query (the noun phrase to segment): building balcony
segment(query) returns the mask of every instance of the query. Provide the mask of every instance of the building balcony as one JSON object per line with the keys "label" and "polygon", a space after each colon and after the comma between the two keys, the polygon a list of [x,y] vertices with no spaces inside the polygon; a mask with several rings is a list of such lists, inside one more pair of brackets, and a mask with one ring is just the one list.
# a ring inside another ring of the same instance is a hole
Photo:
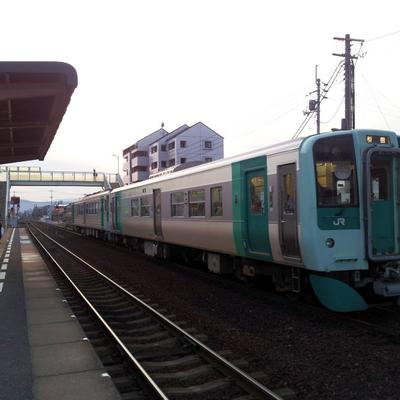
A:
{"label": "building balcony", "polygon": [[136,166],[148,166],[149,162],[149,158],[144,156],[139,156],[141,157],[136,157],[131,159],[131,167],[133,168]]}

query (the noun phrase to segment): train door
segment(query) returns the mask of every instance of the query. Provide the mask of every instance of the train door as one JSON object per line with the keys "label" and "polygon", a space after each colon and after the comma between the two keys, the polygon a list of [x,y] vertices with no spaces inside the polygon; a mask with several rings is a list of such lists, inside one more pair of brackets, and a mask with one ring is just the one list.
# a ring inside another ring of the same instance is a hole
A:
{"label": "train door", "polygon": [[161,189],[154,189],[153,192],[153,220],[154,232],[157,237],[162,237],[161,208]]}
{"label": "train door", "polygon": [[297,229],[297,207],[296,184],[296,163],[278,166],[279,199],[279,221],[280,243],[282,254],[284,257],[293,258],[300,258]]}
{"label": "train door", "polygon": [[396,200],[395,183],[393,177],[393,171],[396,171],[393,164],[399,161],[390,156],[378,155],[372,157],[371,164],[371,208],[372,240],[372,252],[374,256],[393,254],[398,252],[397,246],[395,242],[395,221],[396,215],[395,210]]}
{"label": "train door", "polygon": [[109,214],[110,210],[110,203],[109,205],[110,199],[110,195],[106,195],[104,203],[105,224],[106,230],[108,231],[110,227],[110,218]]}
{"label": "train door", "polygon": [[101,224],[101,228],[104,229],[104,210],[105,198],[103,197],[101,197],[100,202],[100,210]]}
{"label": "train door", "polygon": [[113,214],[114,224],[114,229],[120,232],[122,224],[121,222],[122,204],[121,193],[117,192],[113,198],[114,202],[114,210]]}
{"label": "train door", "polygon": [[111,222],[112,230],[117,231],[121,230],[121,197],[120,193],[117,193],[113,196],[112,196],[110,208],[111,208]]}
{"label": "train door", "polygon": [[247,227],[248,249],[248,253],[253,253],[264,254],[268,253],[268,241],[267,243],[268,233],[267,231],[268,227],[265,201],[266,199],[266,181],[265,168],[262,168],[246,172],[247,214]]}

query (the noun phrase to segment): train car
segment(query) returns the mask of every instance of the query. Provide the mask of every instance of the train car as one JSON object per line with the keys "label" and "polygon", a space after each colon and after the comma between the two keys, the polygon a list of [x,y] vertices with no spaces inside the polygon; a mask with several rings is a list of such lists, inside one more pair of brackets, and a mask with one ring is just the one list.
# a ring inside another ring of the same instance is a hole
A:
{"label": "train car", "polygon": [[71,218],[73,222],[74,229],[79,232],[104,239],[108,237],[110,230],[110,221],[109,198],[109,191],[106,191],[93,194],[85,197],[71,204]]}
{"label": "train car", "polygon": [[[238,156],[210,163],[116,189],[110,193],[110,237],[142,247],[147,255],[165,257],[178,250],[189,259],[193,257],[201,258],[211,271],[219,273],[235,273],[240,277],[270,276],[278,290],[302,293],[311,288],[323,305],[335,311],[365,310],[368,306],[364,296],[368,291],[384,297],[398,298],[400,294],[400,225],[399,144],[395,132],[371,130],[353,130],[326,133],[279,144]],[[101,224],[95,229],[106,229]]]}

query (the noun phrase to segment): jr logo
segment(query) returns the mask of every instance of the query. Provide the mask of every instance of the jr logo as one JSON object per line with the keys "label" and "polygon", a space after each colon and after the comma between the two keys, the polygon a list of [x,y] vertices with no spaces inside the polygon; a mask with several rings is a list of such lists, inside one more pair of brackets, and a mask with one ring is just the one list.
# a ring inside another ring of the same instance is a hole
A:
{"label": "jr logo", "polygon": [[340,225],[345,226],[346,222],[345,218],[337,218],[337,219],[333,221],[333,225],[335,226],[339,226]]}

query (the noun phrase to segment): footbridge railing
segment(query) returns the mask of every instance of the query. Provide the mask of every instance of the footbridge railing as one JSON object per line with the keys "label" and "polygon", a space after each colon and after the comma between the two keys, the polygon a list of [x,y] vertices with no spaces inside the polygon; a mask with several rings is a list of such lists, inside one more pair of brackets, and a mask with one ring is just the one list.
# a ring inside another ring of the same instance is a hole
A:
{"label": "footbridge railing", "polygon": [[10,188],[13,186],[84,186],[101,187],[105,190],[109,190],[118,187],[123,186],[123,182],[119,174],[111,173],[97,172],[95,169],[90,172],[62,171],[42,171],[40,167],[23,167],[19,166],[13,167],[8,167],[0,166],[0,220],[4,226],[7,226],[8,204],[8,200],[10,196]]}
{"label": "footbridge railing", "polygon": [[106,190],[124,185],[119,174],[111,173],[98,172],[94,170],[90,172],[62,171],[42,171],[40,167],[0,167],[0,181],[9,181],[10,186],[90,186],[101,187]]}

